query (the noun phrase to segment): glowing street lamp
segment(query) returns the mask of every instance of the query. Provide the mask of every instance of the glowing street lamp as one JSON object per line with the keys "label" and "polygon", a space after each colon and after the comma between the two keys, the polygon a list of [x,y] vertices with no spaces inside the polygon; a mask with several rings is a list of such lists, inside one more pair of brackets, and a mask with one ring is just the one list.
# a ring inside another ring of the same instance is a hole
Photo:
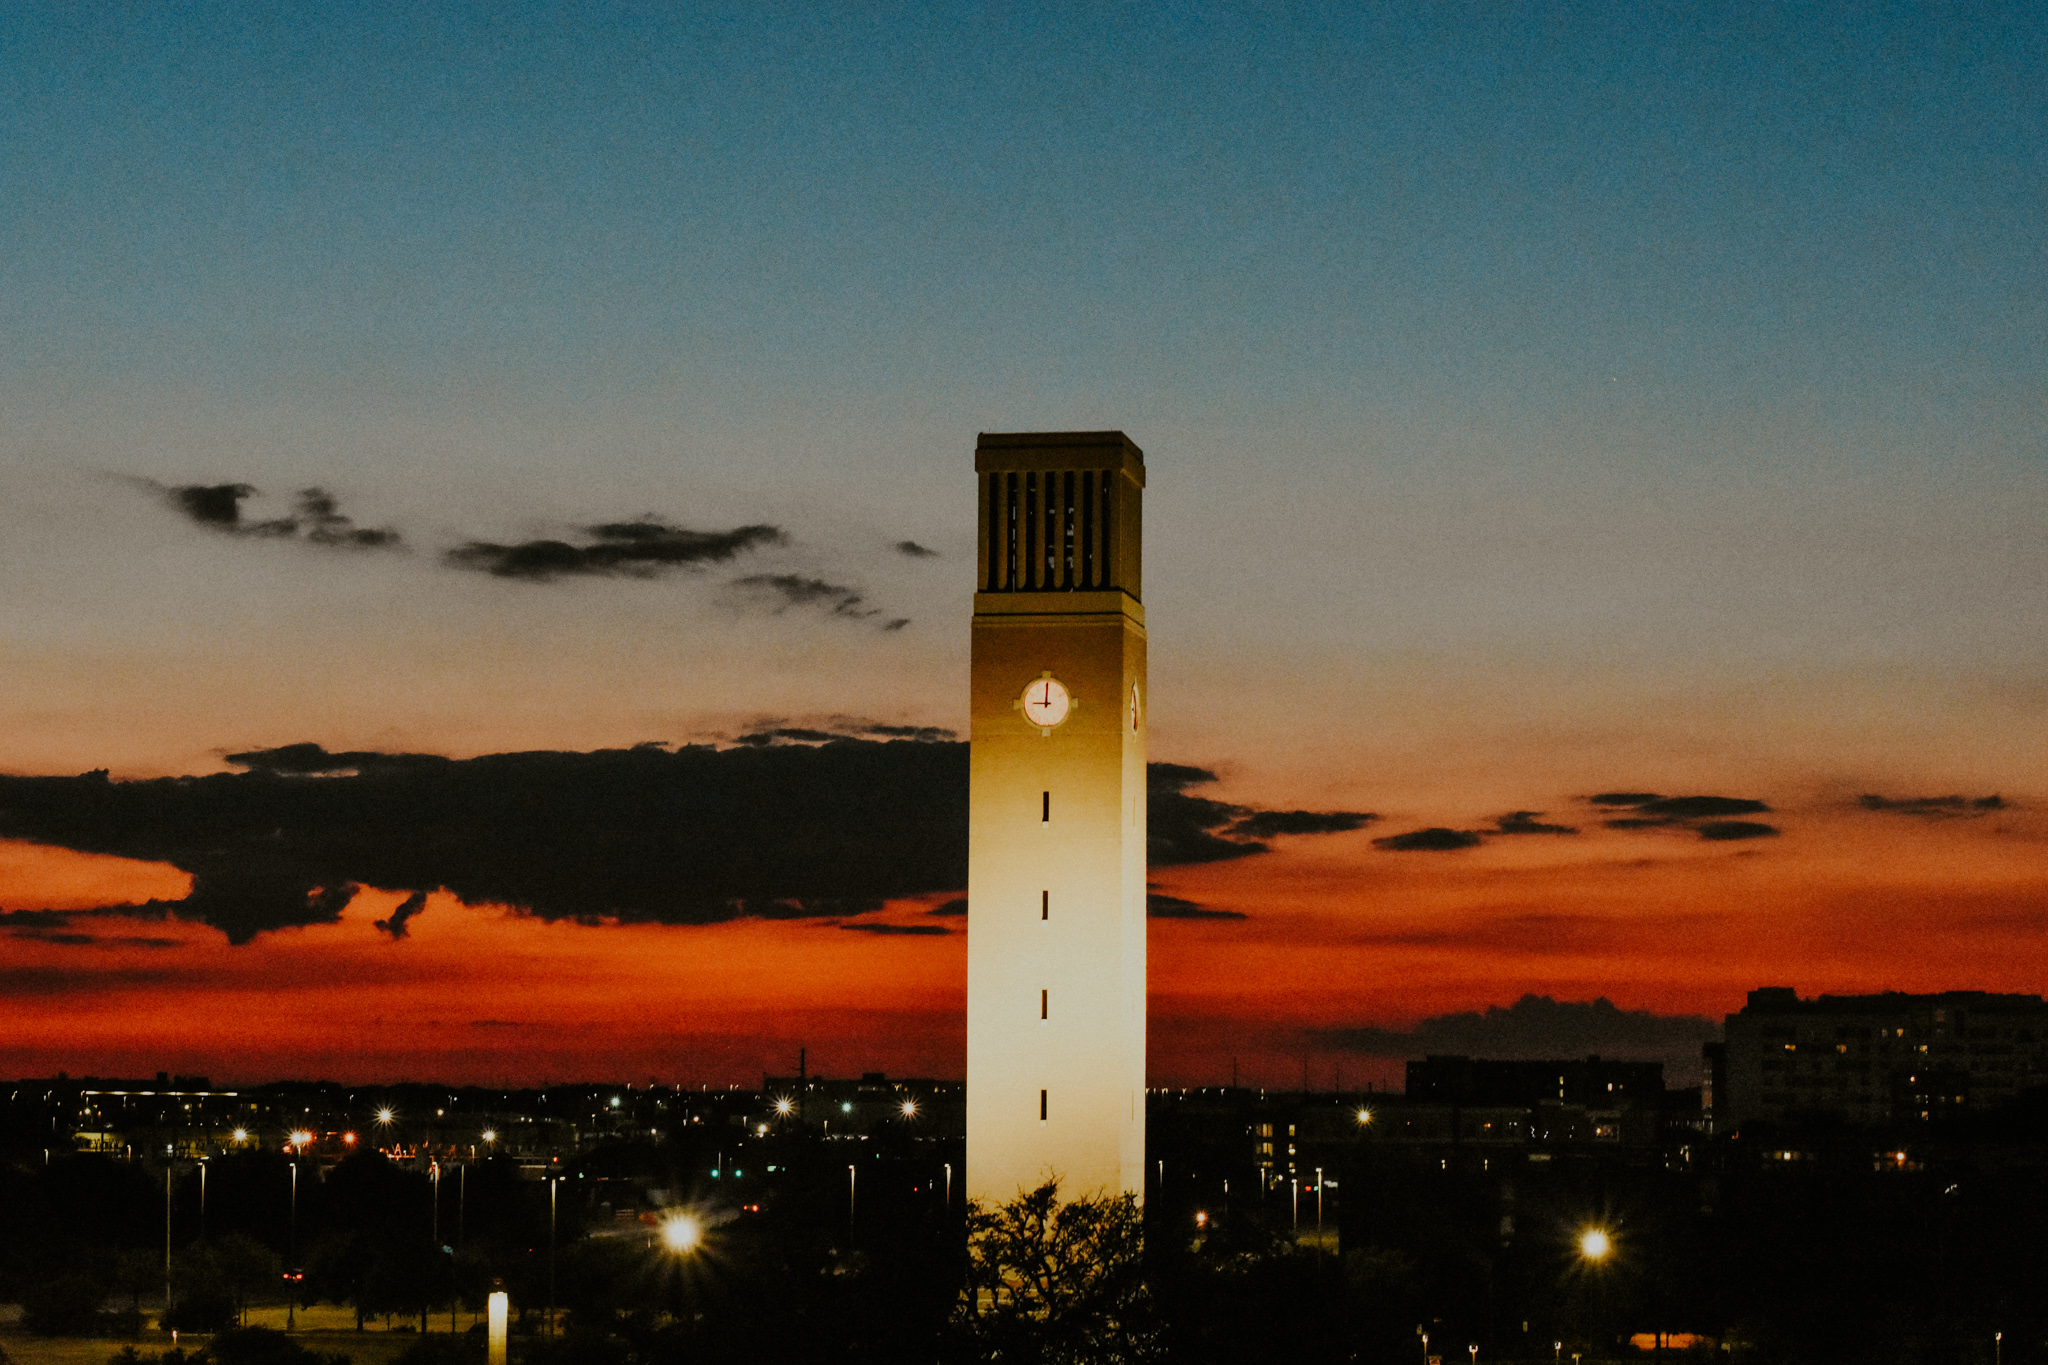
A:
{"label": "glowing street lamp", "polygon": [[1373,1120],[1373,1115],[1369,1108],[1361,1107],[1355,1112],[1354,1119],[1356,1124],[1361,1128],[1369,1126]]}
{"label": "glowing street lamp", "polygon": [[1578,1244],[1581,1255],[1589,1262],[1597,1263],[1605,1259],[1612,1251],[1611,1239],[1605,1231],[1596,1228],[1587,1230],[1580,1236]]}
{"label": "glowing street lamp", "polygon": [[686,1254],[698,1247],[702,1239],[702,1227],[696,1219],[686,1215],[677,1215],[666,1220],[661,1226],[660,1233],[663,1244],[670,1251],[679,1255]]}
{"label": "glowing street lamp", "polygon": [[918,1111],[918,1107],[914,1099],[905,1099],[899,1107],[902,1117],[907,1119],[916,1118]]}
{"label": "glowing street lamp", "polygon": [[788,1118],[794,1111],[794,1100],[788,1097],[779,1097],[774,1104],[774,1111],[779,1118]]}

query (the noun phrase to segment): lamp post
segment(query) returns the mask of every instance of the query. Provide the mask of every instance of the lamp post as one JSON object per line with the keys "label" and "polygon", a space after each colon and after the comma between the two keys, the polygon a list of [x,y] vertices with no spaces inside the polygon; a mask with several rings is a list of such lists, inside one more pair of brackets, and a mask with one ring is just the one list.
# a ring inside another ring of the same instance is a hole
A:
{"label": "lamp post", "polygon": [[1323,1168],[1316,1168],[1317,1229],[1319,1237],[1322,1231],[1324,1219],[1323,1188]]}
{"label": "lamp post", "polygon": [[848,1246],[851,1251],[855,1238],[856,1214],[857,1173],[855,1165],[849,1163],[849,1237]]}
{"label": "lamp post", "polygon": [[547,1333],[551,1338],[554,1334],[555,1302],[555,1260],[557,1189],[561,1177],[550,1177],[549,1183],[550,1203],[550,1214],[548,1252],[548,1284]]}
{"label": "lamp post", "polygon": [[[298,1180],[298,1168],[297,1153],[295,1149],[290,1170],[291,1181],[290,1212],[288,1238],[288,1261],[296,1263],[296,1191]],[[296,1293],[288,1297],[288,1311],[287,1332],[295,1330],[295,1315]],[[287,1276],[291,1272],[288,1265]]]}
{"label": "lamp post", "polygon": [[164,1265],[166,1289],[165,1312],[167,1316],[172,1306],[172,1163],[167,1160],[165,1171],[165,1224]]}
{"label": "lamp post", "polygon": [[950,1193],[952,1182],[953,1169],[952,1163],[944,1163],[945,1179],[945,1198],[946,1206],[950,1208],[951,1197]]}

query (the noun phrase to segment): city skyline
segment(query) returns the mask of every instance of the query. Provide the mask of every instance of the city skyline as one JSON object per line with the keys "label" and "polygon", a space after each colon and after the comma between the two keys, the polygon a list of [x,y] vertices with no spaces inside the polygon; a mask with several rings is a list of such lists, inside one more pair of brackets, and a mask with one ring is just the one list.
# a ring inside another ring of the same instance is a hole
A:
{"label": "city skyline", "polygon": [[[909,5],[877,13],[358,6],[83,13],[31,6],[0,62],[0,1071],[739,1081],[787,1069],[799,1046],[822,1068],[958,1077],[964,1066],[964,799],[974,502],[961,473],[979,431],[1122,429],[1147,451],[1154,798],[1174,812],[1164,853],[1154,850],[1150,1073],[1155,1084],[1392,1082],[1404,1057],[1448,1035],[1505,1048],[1565,1019],[1615,1055],[1678,1057],[1752,989],[2041,992],[2048,978],[2048,466],[2042,434],[2044,32],[2019,5],[1875,14],[1815,4],[1766,15],[1606,6],[1489,12],[1468,21],[1427,7],[1066,10]],[[668,763],[644,812],[688,809],[698,746],[783,756],[747,822],[693,840],[690,828],[579,825],[563,793],[601,792],[636,744]],[[916,824],[879,809],[872,841],[903,864],[824,889],[774,824],[778,791],[858,814],[873,790],[926,794]],[[571,869],[573,887],[485,855],[500,820],[484,795],[496,780],[575,835],[531,849]],[[207,774],[252,887],[228,903],[186,902],[192,866],[226,867],[176,784],[132,785]],[[459,789],[435,824],[334,836],[309,794],[371,808],[422,796],[436,755]],[[90,788],[27,781],[105,770],[142,824],[95,823]],[[962,878],[946,885],[945,822],[958,816]]]}

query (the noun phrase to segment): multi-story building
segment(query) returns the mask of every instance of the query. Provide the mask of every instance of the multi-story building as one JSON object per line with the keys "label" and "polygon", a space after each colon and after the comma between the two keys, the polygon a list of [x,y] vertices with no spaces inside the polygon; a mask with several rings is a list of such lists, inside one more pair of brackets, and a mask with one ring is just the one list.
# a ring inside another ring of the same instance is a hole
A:
{"label": "multi-story building", "polygon": [[1993,1108],[2032,1087],[2048,1084],[2048,1003],[2041,996],[1960,991],[1916,995],[1896,992],[1859,996],[1823,996],[1803,1001],[1790,986],[1753,990],[1744,1009],[1727,1017],[1714,1094],[1716,1131],[1727,1132],[1746,1122],[1828,1116],[1871,1127],[1929,1121],[1961,1112]]}

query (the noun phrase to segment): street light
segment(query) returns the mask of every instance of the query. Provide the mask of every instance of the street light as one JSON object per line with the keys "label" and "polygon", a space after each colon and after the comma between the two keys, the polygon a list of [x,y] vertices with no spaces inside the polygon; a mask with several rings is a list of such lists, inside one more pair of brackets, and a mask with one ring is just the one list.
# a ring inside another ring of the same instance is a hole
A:
{"label": "street light", "polygon": [[789,1117],[794,1111],[794,1101],[788,1097],[780,1097],[775,1101],[774,1110],[778,1117],[785,1118]]}
{"label": "street light", "polygon": [[1476,1343],[1467,1346],[1471,1356],[1472,1365],[1476,1365],[1476,1357],[1479,1348]]}
{"label": "street light", "polygon": [[550,1213],[548,1256],[548,1288],[547,1333],[551,1338],[554,1334],[555,1300],[555,1256],[557,1189],[560,1182],[560,1177],[549,1177]]}
{"label": "street light", "polygon": [[1595,1228],[1586,1230],[1581,1234],[1578,1244],[1581,1255],[1588,1261],[1597,1263],[1603,1260],[1610,1254],[1612,1247],[1611,1239],[1605,1231]]}
{"label": "street light", "polygon": [[663,1243],[672,1253],[685,1254],[693,1250],[701,1243],[702,1229],[697,1220],[687,1215],[676,1215],[663,1223],[660,1232]]}
{"label": "street light", "polygon": [[915,1118],[919,1109],[914,1099],[905,1099],[899,1107],[901,1115],[906,1119]]}

